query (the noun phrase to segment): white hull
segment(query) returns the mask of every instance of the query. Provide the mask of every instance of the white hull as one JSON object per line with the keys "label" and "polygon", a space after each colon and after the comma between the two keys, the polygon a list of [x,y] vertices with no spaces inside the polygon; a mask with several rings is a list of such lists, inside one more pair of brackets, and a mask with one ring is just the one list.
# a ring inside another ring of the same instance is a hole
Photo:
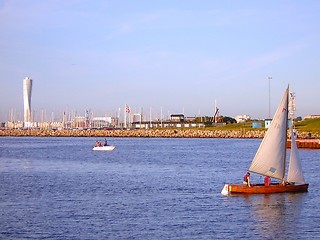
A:
{"label": "white hull", "polygon": [[103,146],[99,147],[97,146],[92,148],[94,149],[92,150],[97,151],[111,151],[115,149],[115,146]]}

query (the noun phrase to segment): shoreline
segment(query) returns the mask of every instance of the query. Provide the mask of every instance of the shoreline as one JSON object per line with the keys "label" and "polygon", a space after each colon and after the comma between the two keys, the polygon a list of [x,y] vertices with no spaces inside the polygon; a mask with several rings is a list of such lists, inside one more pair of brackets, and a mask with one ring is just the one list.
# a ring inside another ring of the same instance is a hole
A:
{"label": "shoreline", "polygon": [[[21,130],[15,129],[8,129],[4,130],[0,130],[0,137],[10,136],[15,137],[84,137],[130,137],[153,138],[263,138],[265,134],[266,130],[247,130],[243,129],[239,130],[217,130],[195,129],[147,129],[125,130],[41,130],[25,129]],[[301,132],[297,131],[298,135],[300,139],[319,139],[320,137],[318,134],[310,134],[310,132]]]}

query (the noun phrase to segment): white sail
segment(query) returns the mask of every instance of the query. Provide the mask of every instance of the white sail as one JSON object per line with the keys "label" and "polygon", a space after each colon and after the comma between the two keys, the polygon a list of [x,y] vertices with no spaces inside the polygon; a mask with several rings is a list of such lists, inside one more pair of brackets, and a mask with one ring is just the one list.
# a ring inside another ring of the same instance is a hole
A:
{"label": "white sail", "polygon": [[270,126],[266,133],[254,158],[249,169],[249,171],[279,179],[283,180],[285,175],[286,144],[287,138],[288,105],[289,87],[288,87],[285,92],[276,112],[274,116]]}
{"label": "white sail", "polygon": [[290,159],[288,173],[287,180],[288,182],[301,183],[305,183],[304,176],[303,178],[301,163],[294,135],[293,130],[293,128],[291,128],[291,146]]}

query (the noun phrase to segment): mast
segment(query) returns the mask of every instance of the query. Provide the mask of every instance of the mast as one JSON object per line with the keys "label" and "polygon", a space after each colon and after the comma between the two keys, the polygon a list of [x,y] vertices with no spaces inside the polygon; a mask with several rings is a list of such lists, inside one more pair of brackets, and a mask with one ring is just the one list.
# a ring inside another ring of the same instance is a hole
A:
{"label": "mast", "polygon": [[126,106],[128,105],[125,105],[124,110],[124,129],[126,129]]}
{"label": "mast", "polygon": [[289,104],[289,83],[286,91],[286,99],[287,97],[286,104],[286,115],[285,126],[286,124],[285,131],[285,140],[283,144],[284,144],[284,150],[285,148],[284,152],[283,163],[284,165],[283,172],[284,170],[283,175],[282,181],[283,185],[285,181],[284,178],[285,180],[286,165],[286,154],[287,150],[286,152],[287,136],[288,122],[288,118],[289,108],[288,110]]}

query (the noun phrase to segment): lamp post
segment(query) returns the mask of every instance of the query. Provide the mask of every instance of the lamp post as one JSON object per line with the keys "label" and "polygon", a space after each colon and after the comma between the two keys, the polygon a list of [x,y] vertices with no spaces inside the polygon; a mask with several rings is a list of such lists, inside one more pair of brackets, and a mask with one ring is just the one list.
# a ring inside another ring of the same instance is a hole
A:
{"label": "lamp post", "polygon": [[270,107],[271,103],[270,92],[270,82],[272,78],[273,77],[268,77],[269,83],[269,119],[271,119],[271,105]]}

